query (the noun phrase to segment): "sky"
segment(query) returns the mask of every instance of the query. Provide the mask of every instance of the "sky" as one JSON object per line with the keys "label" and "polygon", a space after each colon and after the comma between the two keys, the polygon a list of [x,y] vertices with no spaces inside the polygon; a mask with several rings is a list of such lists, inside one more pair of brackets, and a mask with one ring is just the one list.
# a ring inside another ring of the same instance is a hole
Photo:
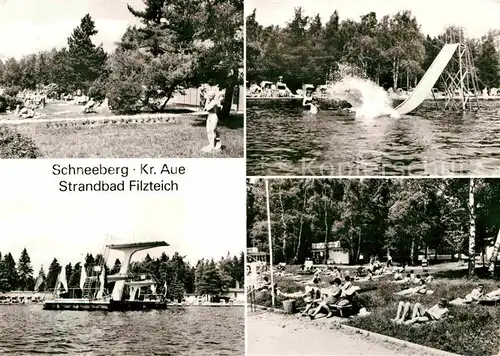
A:
{"label": "sky", "polygon": [[0,0],[0,58],[14,57],[19,58],[25,55],[37,52],[41,50],[47,50],[64,47],[73,29],[78,26],[82,17],[89,13],[94,20],[99,33],[93,39],[95,44],[103,44],[105,50],[110,51],[114,49],[114,43],[120,40],[127,26],[139,23],[128,10],[126,5],[129,4],[133,7],[139,9],[144,7],[142,0]]}
{"label": "sky", "polygon": [[265,26],[274,25],[284,25],[293,18],[295,7],[302,7],[305,11],[305,15],[314,16],[319,13],[324,23],[329,20],[332,13],[337,10],[339,14],[340,20],[348,19],[359,20],[360,16],[372,11],[376,12],[378,18],[396,13],[401,10],[411,10],[421,25],[424,33],[432,36],[440,34],[448,25],[464,26],[469,37],[480,37],[492,29],[500,29],[500,0],[471,0],[467,1],[445,0],[327,0],[246,0],[245,12],[247,16],[256,8],[257,21]]}
{"label": "sky", "polygon": [[[95,255],[102,252],[106,244],[151,241],[166,241],[170,246],[157,248],[138,254],[135,259],[142,259],[147,252],[153,257],[160,256],[162,251],[171,256],[177,251],[193,265],[201,258],[213,258],[217,260],[229,253],[239,255],[245,248],[246,211],[245,206],[245,195],[244,164],[237,174],[228,164],[212,164],[214,170],[224,170],[227,176],[213,175],[207,176],[206,172],[211,170],[208,162],[201,168],[191,168],[191,175],[179,183],[182,189],[177,193],[117,193],[105,195],[101,193],[79,193],[75,195],[57,192],[55,178],[47,176],[48,169],[42,161],[42,168],[31,168],[33,161],[19,168],[0,168],[10,172],[8,179],[0,176],[0,253],[11,252],[17,264],[22,249],[26,247],[36,276],[42,264],[46,272],[51,261],[55,258],[62,264],[82,262],[87,252]],[[37,183],[27,188],[22,182],[31,175],[38,176]],[[108,264],[112,265],[116,258],[123,257],[119,251],[109,256]]]}

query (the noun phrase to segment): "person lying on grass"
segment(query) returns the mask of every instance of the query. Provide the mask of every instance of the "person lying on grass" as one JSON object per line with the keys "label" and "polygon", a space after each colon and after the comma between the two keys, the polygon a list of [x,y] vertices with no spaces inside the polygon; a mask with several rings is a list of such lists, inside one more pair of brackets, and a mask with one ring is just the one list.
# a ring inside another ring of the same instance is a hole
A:
{"label": "person lying on grass", "polygon": [[473,289],[471,293],[467,294],[465,297],[465,302],[467,303],[471,303],[474,301],[478,301],[484,294],[484,286],[483,284],[479,284],[477,288]]}
{"label": "person lying on grass", "polygon": [[496,297],[500,297],[500,286],[499,288],[486,294],[485,297],[490,298]]}
{"label": "person lying on grass", "polygon": [[428,309],[425,309],[422,304],[418,303],[414,304],[413,310],[411,316],[409,320],[405,320],[411,308],[411,304],[408,302],[399,301],[398,308],[396,318],[392,320],[399,324],[403,324],[409,325],[417,323],[425,323],[430,321],[434,321],[441,320],[449,316],[449,311],[447,307],[448,303],[446,299],[442,298],[437,304]]}
{"label": "person lying on grass", "polygon": [[410,273],[408,273],[407,272],[406,277],[403,278],[398,280],[395,280],[394,283],[403,284],[409,284],[411,282]]}
{"label": "person lying on grass", "polygon": [[341,287],[341,281],[339,278],[335,278],[331,283],[331,286],[323,291],[322,292],[323,294],[322,299],[319,304],[315,311],[311,314],[309,314],[310,318],[314,319],[317,314],[323,310],[325,310],[327,314],[327,318],[330,318],[333,314],[333,313],[328,305],[334,304],[341,298],[343,291]]}
{"label": "person lying on grass", "polygon": [[427,287],[425,281],[422,279],[419,280],[419,285],[415,287],[408,287],[398,292],[397,292],[393,294],[399,295],[403,295],[408,296],[406,295],[423,294],[423,295],[427,294]]}
{"label": "person lying on grass", "polygon": [[403,278],[403,273],[402,269],[396,269],[394,273],[394,281],[402,281],[404,277]]}
{"label": "person lying on grass", "polygon": [[484,295],[484,285],[480,284],[477,288],[473,289],[470,293],[465,296],[465,298],[457,298],[450,302],[450,304],[458,305],[469,304],[473,303],[474,302],[478,302]]}
{"label": "person lying on grass", "polygon": [[429,273],[425,273],[424,277],[425,281],[425,282],[428,286],[433,280],[433,278],[430,274],[429,276]]}

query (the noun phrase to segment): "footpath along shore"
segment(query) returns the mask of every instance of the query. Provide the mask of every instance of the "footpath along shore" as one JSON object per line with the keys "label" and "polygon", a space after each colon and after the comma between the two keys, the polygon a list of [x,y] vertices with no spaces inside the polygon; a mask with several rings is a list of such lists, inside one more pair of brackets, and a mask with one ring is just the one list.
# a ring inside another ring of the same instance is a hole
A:
{"label": "footpath along shore", "polygon": [[256,356],[262,355],[328,355],[349,356],[353,355],[388,356],[435,356],[456,355],[438,350],[416,346],[406,342],[394,342],[386,338],[375,337],[372,333],[368,335],[359,333],[350,328],[336,327],[332,319],[321,318],[313,321],[297,315],[290,316],[261,310],[253,312],[248,311],[247,325],[248,355]]}

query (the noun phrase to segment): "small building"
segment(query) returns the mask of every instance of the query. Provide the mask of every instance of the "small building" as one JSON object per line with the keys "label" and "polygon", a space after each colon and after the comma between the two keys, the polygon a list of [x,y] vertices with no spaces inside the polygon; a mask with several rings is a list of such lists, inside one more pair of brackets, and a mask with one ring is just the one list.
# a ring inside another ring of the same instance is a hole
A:
{"label": "small building", "polygon": [[327,254],[327,264],[339,264],[346,265],[350,263],[349,257],[349,253],[347,249],[341,247],[340,241],[327,242],[329,243],[326,246],[324,242],[318,243],[313,243],[311,247],[313,257],[313,261],[318,264],[324,263],[325,255],[325,251]]}
{"label": "small building", "polygon": [[244,303],[246,300],[246,296],[245,291],[243,288],[239,288],[239,286],[236,286],[236,288],[229,288],[227,293],[223,296],[229,298],[229,300],[233,302],[234,303]]}
{"label": "small building", "polygon": [[262,252],[256,247],[251,247],[247,248],[247,258],[248,258],[250,262],[256,262],[267,263],[267,259],[268,253],[266,252]]}

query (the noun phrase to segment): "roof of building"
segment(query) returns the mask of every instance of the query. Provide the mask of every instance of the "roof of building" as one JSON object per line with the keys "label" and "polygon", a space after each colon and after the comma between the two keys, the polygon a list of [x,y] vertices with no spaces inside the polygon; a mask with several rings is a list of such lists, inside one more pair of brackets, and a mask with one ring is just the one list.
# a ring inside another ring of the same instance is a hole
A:
{"label": "roof of building", "polygon": [[243,292],[246,291],[242,288],[229,288],[228,291],[231,292]]}

